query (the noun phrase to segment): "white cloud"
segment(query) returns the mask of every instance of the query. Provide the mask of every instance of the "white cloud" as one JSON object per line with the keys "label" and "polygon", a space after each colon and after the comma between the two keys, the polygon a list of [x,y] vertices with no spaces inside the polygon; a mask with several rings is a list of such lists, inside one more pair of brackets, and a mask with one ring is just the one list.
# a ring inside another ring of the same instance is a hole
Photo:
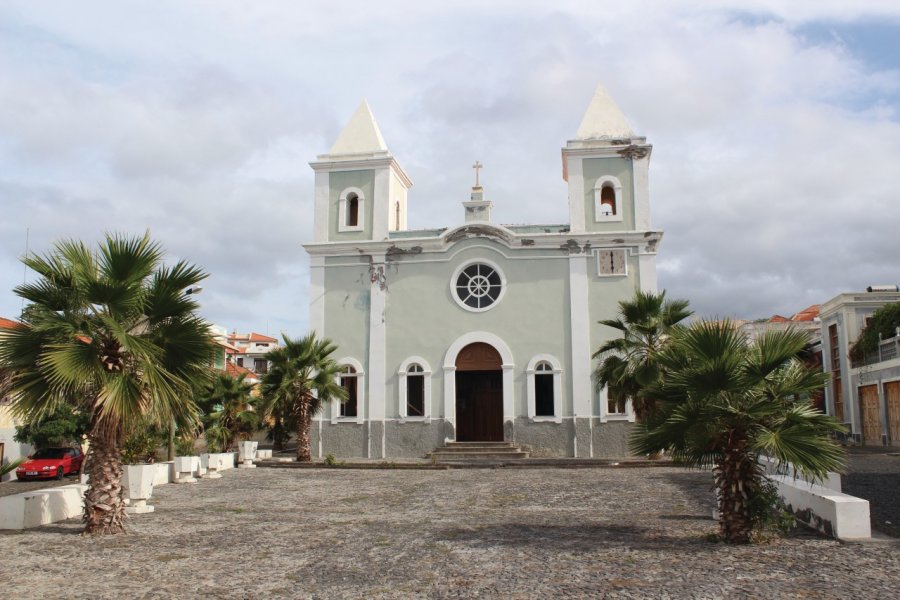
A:
{"label": "white cloud", "polygon": [[[57,237],[96,239],[105,231],[151,231],[174,255],[188,257],[213,273],[201,301],[210,318],[230,327],[299,333],[306,324],[306,257],[299,245],[311,236],[312,175],[306,163],[328,148],[362,96],[369,99],[390,147],[415,181],[410,200],[414,228],[460,223],[475,158],[485,163],[484,179],[499,222],[566,222],[567,203],[558,149],[573,135],[596,82],[603,80],[635,127],[654,144],[651,175],[653,222],[666,231],[660,257],[660,282],[674,295],[690,298],[700,313],[750,317],[793,312],[840,291],[899,280],[896,195],[900,157],[900,64],[875,68],[839,32],[843,23],[900,23],[897,2],[756,2],[734,2],[593,2],[413,3],[310,3],[246,2],[59,3],[52,12],[27,2],[5,3],[0,11],[0,203],[7,218],[0,226],[0,280],[8,290],[20,281],[25,227],[30,227],[32,249],[46,250]],[[803,27],[824,24],[836,30],[833,36],[808,40]],[[20,301],[0,290],[0,314],[15,314]]]}

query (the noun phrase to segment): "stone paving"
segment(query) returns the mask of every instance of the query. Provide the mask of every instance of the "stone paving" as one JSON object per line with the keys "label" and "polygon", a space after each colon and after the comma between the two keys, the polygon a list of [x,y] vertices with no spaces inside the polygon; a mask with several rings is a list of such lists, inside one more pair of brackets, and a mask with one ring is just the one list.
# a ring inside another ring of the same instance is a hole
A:
{"label": "stone paving", "polygon": [[710,517],[713,501],[708,474],[667,467],[646,468],[407,471],[251,469],[227,471],[222,479],[159,487],[154,494],[155,513],[132,517],[129,535],[92,539],[80,536],[77,520],[26,531],[0,534],[0,575],[4,598],[296,598],[493,597],[516,598],[587,597],[630,598],[883,598],[896,597],[900,578],[900,549],[892,545],[846,545],[806,533],[766,545],[733,547],[707,541],[717,525]]}
{"label": "stone paving", "polygon": [[896,538],[900,538],[900,447],[888,448],[855,448],[848,452],[848,474],[842,477],[842,492],[869,500],[872,529]]}

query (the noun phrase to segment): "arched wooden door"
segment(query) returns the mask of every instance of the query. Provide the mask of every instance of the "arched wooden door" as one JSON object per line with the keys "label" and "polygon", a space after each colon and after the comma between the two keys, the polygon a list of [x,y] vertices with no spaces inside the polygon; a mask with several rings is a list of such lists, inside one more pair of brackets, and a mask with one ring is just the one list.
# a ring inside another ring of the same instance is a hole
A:
{"label": "arched wooden door", "polygon": [[476,342],[464,347],[456,357],[456,403],[457,441],[503,441],[503,393],[502,360],[496,349],[486,343]]}

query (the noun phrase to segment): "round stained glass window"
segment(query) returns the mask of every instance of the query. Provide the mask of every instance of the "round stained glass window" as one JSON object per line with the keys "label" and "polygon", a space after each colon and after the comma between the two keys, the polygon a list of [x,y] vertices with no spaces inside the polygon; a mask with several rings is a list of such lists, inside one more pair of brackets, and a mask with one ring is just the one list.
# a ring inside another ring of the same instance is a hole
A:
{"label": "round stained glass window", "polygon": [[504,292],[504,281],[502,275],[497,267],[482,262],[478,262],[467,265],[456,273],[453,283],[453,290],[455,298],[459,304],[468,310],[475,311],[481,311],[486,310],[498,302]]}

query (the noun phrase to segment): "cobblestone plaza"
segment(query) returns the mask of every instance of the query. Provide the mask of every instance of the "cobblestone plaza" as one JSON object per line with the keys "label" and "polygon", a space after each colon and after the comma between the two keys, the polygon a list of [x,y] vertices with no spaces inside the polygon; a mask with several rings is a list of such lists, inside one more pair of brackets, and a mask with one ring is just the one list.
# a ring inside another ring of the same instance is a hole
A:
{"label": "cobblestone plaza", "polygon": [[718,528],[710,516],[713,504],[709,475],[665,466],[648,468],[415,470],[279,469],[232,470],[224,478],[191,485],[167,485],[154,490],[155,513],[131,518],[129,534],[96,539],[82,537],[77,519],[28,531],[0,533],[0,572],[8,598],[214,598],[501,597],[524,598],[573,597],[654,598],[894,597],[900,577],[900,548],[889,545],[846,545],[807,533],[763,545],[730,547],[707,540]]}

